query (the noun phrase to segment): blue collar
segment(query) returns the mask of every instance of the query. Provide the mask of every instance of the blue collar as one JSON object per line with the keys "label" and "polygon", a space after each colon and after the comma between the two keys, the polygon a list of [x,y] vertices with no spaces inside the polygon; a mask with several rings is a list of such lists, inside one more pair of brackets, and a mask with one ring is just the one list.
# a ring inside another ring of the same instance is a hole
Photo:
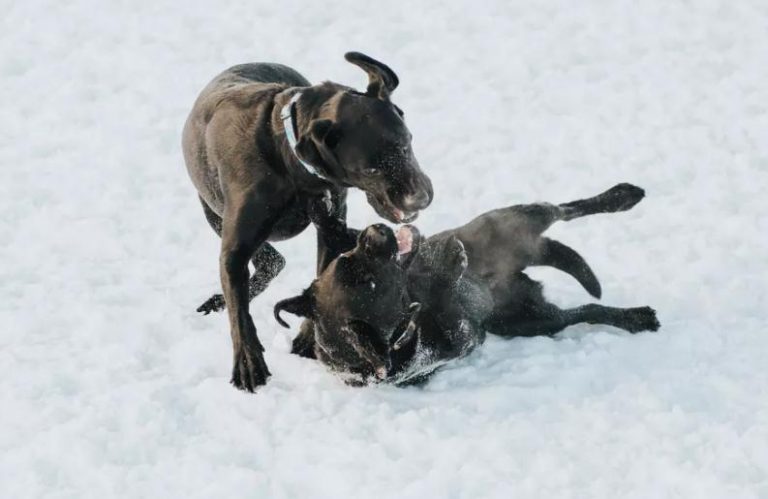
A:
{"label": "blue collar", "polygon": [[297,92],[291,99],[282,109],[280,114],[283,124],[287,140],[291,150],[300,163],[308,173],[323,180],[329,180],[318,171],[316,167],[305,161],[299,156],[296,150],[297,140],[294,120],[293,118],[295,106],[302,94],[301,92]]}

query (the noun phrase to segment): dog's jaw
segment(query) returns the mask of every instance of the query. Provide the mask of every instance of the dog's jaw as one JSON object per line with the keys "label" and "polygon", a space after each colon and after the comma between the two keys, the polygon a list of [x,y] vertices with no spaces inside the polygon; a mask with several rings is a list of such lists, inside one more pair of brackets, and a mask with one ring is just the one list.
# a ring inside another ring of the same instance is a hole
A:
{"label": "dog's jaw", "polygon": [[419,216],[419,211],[405,211],[397,207],[387,198],[382,199],[381,197],[366,191],[366,196],[369,203],[380,216],[393,223],[398,224],[404,224],[412,222]]}
{"label": "dog's jaw", "polygon": [[409,223],[413,221],[418,217],[419,213],[418,211],[414,212],[406,212],[400,209],[394,208],[393,213],[395,217],[398,221],[398,223]]}

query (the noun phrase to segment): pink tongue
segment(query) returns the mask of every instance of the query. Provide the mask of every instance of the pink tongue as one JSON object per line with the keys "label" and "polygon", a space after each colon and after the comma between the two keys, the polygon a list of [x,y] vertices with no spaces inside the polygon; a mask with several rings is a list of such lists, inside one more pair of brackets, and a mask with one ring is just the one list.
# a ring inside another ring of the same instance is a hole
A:
{"label": "pink tongue", "polygon": [[396,237],[398,245],[398,253],[401,255],[406,254],[412,251],[413,239],[413,234],[409,227],[405,226],[401,226],[396,233]]}

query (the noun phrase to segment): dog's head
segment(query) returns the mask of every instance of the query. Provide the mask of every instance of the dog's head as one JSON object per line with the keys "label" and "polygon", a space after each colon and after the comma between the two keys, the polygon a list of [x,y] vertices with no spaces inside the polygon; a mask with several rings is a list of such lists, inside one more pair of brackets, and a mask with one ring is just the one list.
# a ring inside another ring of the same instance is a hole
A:
{"label": "dog's head", "polygon": [[326,268],[301,295],[278,302],[274,309],[275,317],[280,324],[287,327],[279,313],[283,311],[314,320],[321,330],[334,333],[354,321],[360,321],[375,325],[385,335],[389,335],[405,313],[407,300],[404,271],[397,262],[398,244],[393,230],[382,224],[375,224],[361,231],[355,249],[342,255],[329,264]]}
{"label": "dog's head", "polygon": [[411,145],[412,136],[405,123],[403,112],[390,100],[390,95],[399,84],[398,77],[388,66],[361,53],[349,52],[345,56],[348,61],[360,67],[368,74],[369,83],[365,94],[336,84],[325,84],[325,91],[313,96],[308,90],[307,103],[312,109],[310,120],[300,135],[296,149],[300,156],[311,163],[321,166],[328,177],[342,184],[356,187],[365,191],[369,202],[379,215],[395,224],[413,221],[432,201],[433,191],[430,179],[421,171]]}
{"label": "dog's head", "polygon": [[382,223],[368,227],[360,233],[356,247],[333,261],[325,269],[302,294],[278,302],[274,308],[275,319],[285,327],[289,327],[280,315],[283,311],[313,320],[315,326],[316,342],[323,350],[324,356],[333,366],[364,375],[369,374],[381,379],[388,373],[388,345],[398,325],[402,323],[407,312],[407,299],[405,273],[397,261],[398,243],[393,231]]}

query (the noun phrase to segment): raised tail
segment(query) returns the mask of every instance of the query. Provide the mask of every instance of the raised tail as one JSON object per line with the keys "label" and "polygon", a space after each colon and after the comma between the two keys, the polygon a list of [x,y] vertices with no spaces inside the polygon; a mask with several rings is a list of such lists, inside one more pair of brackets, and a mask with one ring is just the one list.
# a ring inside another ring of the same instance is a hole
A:
{"label": "raised tail", "polygon": [[585,260],[573,249],[557,241],[546,238],[542,238],[542,243],[541,252],[537,260],[533,265],[539,265],[550,266],[569,274],[577,280],[589,294],[598,299],[601,297],[601,286],[597,278]]}

